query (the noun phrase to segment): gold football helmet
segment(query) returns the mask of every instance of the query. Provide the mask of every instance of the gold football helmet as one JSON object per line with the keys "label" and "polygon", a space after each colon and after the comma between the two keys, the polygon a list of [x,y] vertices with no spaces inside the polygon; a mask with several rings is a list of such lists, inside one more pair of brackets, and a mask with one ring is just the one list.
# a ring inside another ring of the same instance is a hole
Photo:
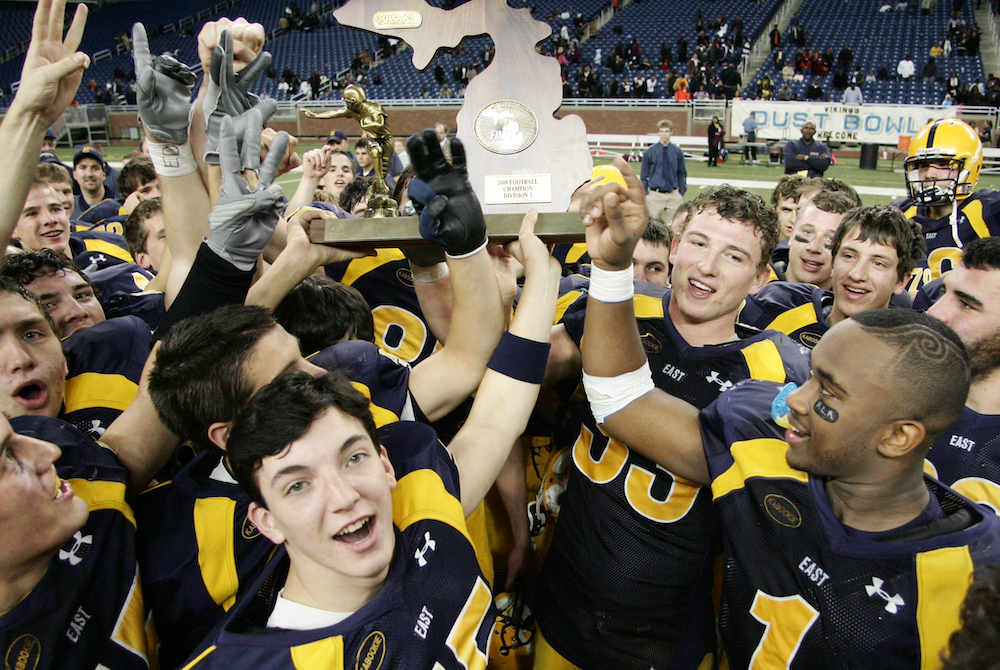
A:
{"label": "gold football helmet", "polygon": [[[976,131],[964,122],[950,118],[930,122],[911,139],[908,156],[905,162],[905,177],[911,199],[918,205],[937,205],[965,198],[972,194],[982,169],[983,157],[982,143]],[[948,175],[928,175],[928,169],[934,167],[939,168],[939,172],[949,171]]]}

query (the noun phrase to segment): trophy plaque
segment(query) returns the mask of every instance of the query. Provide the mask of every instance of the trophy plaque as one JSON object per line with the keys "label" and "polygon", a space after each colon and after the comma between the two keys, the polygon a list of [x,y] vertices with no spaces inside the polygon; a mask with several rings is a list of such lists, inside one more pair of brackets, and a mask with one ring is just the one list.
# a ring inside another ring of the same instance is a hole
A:
{"label": "trophy plaque", "polygon": [[[333,14],[344,25],[400,39],[412,47],[414,67],[425,71],[439,49],[457,47],[465,37],[489,35],[495,44],[495,55],[490,64],[469,82],[458,118],[458,137],[464,145],[470,182],[482,206],[491,239],[502,237],[499,220],[490,215],[522,214],[532,208],[540,212],[539,231],[547,241],[582,241],[584,231],[578,214],[566,215],[573,192],[591,177],[592,163],[584,122],[576,115],[554,118],[563,98],[559,64],[554,58],[536,53],[535,46],[551,35],[550,25],[532,18],[528,9],[512,9],[502,0],[470,0],[450,11],[436,8],[421,0],[350,0]],[[409,217],[399,217],[378,236],[380,242],[395,234],[390,229],[401,231]],[[402,233],[392,239],[407,245],[408,235]]]}

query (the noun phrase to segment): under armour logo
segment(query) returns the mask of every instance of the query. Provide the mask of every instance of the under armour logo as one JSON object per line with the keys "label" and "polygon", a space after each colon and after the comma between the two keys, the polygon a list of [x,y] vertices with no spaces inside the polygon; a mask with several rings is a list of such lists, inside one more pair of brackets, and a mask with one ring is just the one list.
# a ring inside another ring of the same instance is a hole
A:
{"label": "under armour logo", "polygon": [[886,601],[885,610],[896,615],[899,607],[905,604],[904,600],[897,594],[893,595],[888,594],[882,587],[885,581],[877,577],[873,577],[872,584],[865,587],[869,597],[877,595]]}
{"label": "under armour logo", "polygon": [[83,546],[92,544],[92,535],[83,536],[81,531],[77,531],[74,535],[74,545],[69,551],[63,550],[59,550],[59,559],[68,561],[70,565],[78,565],[83,559],[76,554]]}
{"label": "under armour logo", "polygon": [[75,424],[78,429],[95,439],[100,439],[103,435],[106,429],[102,424],[101,420],[97,419],[92,419],[84,421]]}
{"label": "under armour logo", "polygon": [[418,561],[418,566],[423,567],[427,565],[427,561],[424,554],[429,550],[434,551],[436,547],[436,542],[431,539],[429,531],[424,534],[424,546],[414,552],[414,556]]}
{"label": "under armour logo", "polygon": [[705,377],[706,381],[719,385],[721,390],[723,392],[733,387],[733,383],[728,380],[723,381],[719,376],[719,373],[716,371],[712,371],[710,375]]}

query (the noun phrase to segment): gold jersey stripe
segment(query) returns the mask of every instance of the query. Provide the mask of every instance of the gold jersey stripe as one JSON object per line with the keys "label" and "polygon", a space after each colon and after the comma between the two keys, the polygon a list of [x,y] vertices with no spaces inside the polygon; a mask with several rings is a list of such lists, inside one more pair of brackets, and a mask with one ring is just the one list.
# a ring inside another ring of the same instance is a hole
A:
{"label": "gold jersey stripe", "polygon": [[814,324],[818,322],[813,304],[811,302],[784,312],[767,325],[766,329],[772,329],[783,333],[789,335],[807,326]]}
{"label": "gold jersey stripe", "polygon": [[198,547],[198,561],[203,581],[209,594],[215,603],[222,606],[227,612],[235,602],[237,592],[239,588],[239,578],[235,562],[233,532],[236,506],[235,501],[227,498],[207,498],[196,500],[193,512],[195,533]]}
{"label": "gold jersey stripe", "polygon": [[957,547],[948,547],[918,554],[916,560],[918,598],[916,615],[921,653],[921,670],[938,670],[941,666],[940,653],[946,648],[950,635],[960,628],[959,610],[972,578],[974,566],[967,546]]}
{"label": "gold jersey stripe", "polygon": [[133,511],[125,500],[125,484],[121,482],[79,479],[68,480],[75,495],[87,502],[91,512],[102,510],[115,510],[119,512],[135,527],[135,521]]}
{"label": "gold jersey stripe", "polygon": [[361,277],[375,269],[393,261],[402,260],[405,258],[402,252],[397,249],[379,249],[375,257],[367,257],[351,261],[341,281],[344,285],[351,285]]}
{"label": "gold jersey stripe", "polygon": [[735,442],[730,450],[735,462],[728,470],[714,480],[712,484],[713,499],[717,499],[744,487],[747,480],[753,477],[778,478],[786,478],[804,482],[808,482],[808,474],[791,468],[787,463],[785,456],[789,445],[781,440],[770,438],[760,438],[751,440]]}
{"label": "gold jersey stripe", "polygon": [[85,239],[84,241],[86,250],[92,252],[102,253],[128,263],[136,263],[131,254],[125,249],[105,240],[97,239]]}
{"label": "gold jersey stripe", "polygon": [[748,366],[750,378],[760,380],[771,381],[780,383],[786,381],[785,370],[783,361],[775,343],[769,339],[765,339],[743,348],[741,352]]}
{"label": "gold jersey stripe", "polygon": [[472,540],[467,529],[461,502],[447,491],[441,478],[433,470],[422,469],[413,471],[400,479],[392,495],[393,501],[393,520],[401,532],[413,524],[425,520],[436,520],[455,528],[472,544]]}
{"label": "gold jersey stripe", "polygon": [[64,391],[65,410],[67,414],[84,409],[101,408],[124,411],[133,400],[138,390],[138,385],[123,375],[86,372],[66,380]]}

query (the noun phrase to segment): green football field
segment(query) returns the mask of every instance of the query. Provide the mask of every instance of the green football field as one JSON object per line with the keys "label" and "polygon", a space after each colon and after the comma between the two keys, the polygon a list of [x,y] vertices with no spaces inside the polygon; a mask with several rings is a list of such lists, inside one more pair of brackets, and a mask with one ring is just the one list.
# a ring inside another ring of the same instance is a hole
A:
{"label": "green football field", "polygon": [[[746,165],[740,164],[739,156],[731,154],[726,162],[711,170],[704,161],[688,160],[686,166],[688,171],[689,185],[685,200],[693,199],[701,189],[710,184],[732,183],[755,192],[769,203],[772,189],[782,174],[782,165],[765,163]],[[898,159],[893,166],[890,160],[882,160],[880,155],[877,170],[860,170],[858,158],[843,159],[827,171],[826,176],[838,178],[859,189],[893,189],[894,193],[882,194],[860,193],[864,204],[887,204],[903,197],[905,186],[902,171],[902,161]],[[286,195],[291,196],[301,175],[301,171],[294,171],[278,178]],[[116,163],[134,147],[102,147],[106,160]],[[976,189],[991,188],[1000,188],[1000,175],[981,175]],[[63,161],[70,165],[73,153],[72,149],[61,149],[57,152]],[[300,143],[298,152],[300,156],[310,149],[323,145],[316,143]],[[606,156],[595,156],[595,164],[608,163],[613,160]],[[632,163],[633,167],[638,169],[639,163]]]}

